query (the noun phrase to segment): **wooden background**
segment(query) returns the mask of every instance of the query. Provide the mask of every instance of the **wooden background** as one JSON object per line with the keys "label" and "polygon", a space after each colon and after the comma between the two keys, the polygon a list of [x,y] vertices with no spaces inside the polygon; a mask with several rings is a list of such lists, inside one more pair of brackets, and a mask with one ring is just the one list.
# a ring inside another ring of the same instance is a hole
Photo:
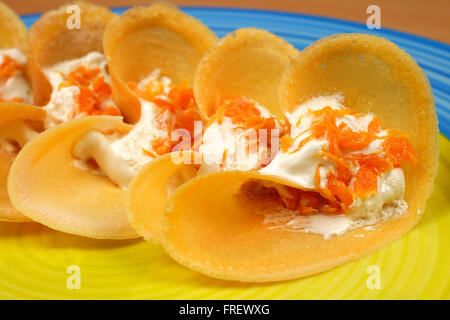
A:
{"label": "wooden background", "polygon": [[[365,23],[368,16],[366,9],[371,4],[377,4],[381,9],[381,27],[396,29],[442,41],[450,44],[450,0],[322,0],[168,0],[175,4],[185,6],[211,6],[252,8],[267,9],[302,13],[327,16]],[[65,0],[3,0],[19,14],[27,14],[45,11],[58,6],[66,2]],[[94,2],[111,6],[126,6],[151,3],[151,0],[90,0]]]}

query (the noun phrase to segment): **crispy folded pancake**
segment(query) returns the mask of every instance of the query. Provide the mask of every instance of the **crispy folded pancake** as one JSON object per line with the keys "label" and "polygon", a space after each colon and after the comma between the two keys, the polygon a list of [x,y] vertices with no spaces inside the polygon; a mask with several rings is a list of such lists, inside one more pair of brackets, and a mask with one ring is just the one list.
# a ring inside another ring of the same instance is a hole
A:
{"label": "crispy folded pancake", "polygon": [[[81,1],[76,1],[64,5],[57,9],[44,13],[40,19],[36,21],[30,29],[30,69],[32,85],[34,93],[34,103],[37,105],[44,105],[49,101],[52,90],[52,88],[47,78],[43,72],[43,68],[51,66],[64,61],[80,58],[93,51],[103,52],[103,36],[106,26],[117,16],[105,7],[87,2]],[[80,29],[69,29],[67,24],[69,19],[73,13],[68,13],[67,8],[72,5],[80,6]]]}
{"label": "crispy folded pancake", "polygon": [[126,134],[132,127],[122,122],[121,118],[109,116],[90,116],[73,120],[45,131],[31,143],[27,144],[20,152],[12,166],[8,180],[8,191],[13,205],[26,216],[51,228],[65,232],[93,238],[106,239],[124,239],[138,237],[129,223],[123,208],[124,192],[104,176],[76,166],[72,152],[74,145],[87,131],[94,130],[106,133],[112,131]]}
{"label": "crispy folded pancake", "polygon": [[[202,59],[196,71],[194,78],[194,91],[197,103],[204,116],[208,118],[214,114],[214,104],[217,97],[224,94],[239,95],[254,99],[266,107],[275,115],[282,114],[277,95],[280,79],[287,68],[291,58],[298,54],[297,50],[284,40],[266,31],[253,28],[237,30],[221,39]],[[161,221],[163,214],[164,205],[168,197],[167,186],[172,185],[172,181],[183,172],[191,172],[196,169],[187,164],[178,166],[173,162],[169,154],[154,161],[141,171],[131,184],[127,192],[127,209],[131,220],[137,231],[146,238],[158,242],[162,239]],[[178,184],[182,184],[187,179],[185,174],[184,180],[178,180]],[[266,106],[265,101],[271,103]]]}
{"label": "crispy folded pancake", "polygon": [[28,33],[27,29],[20,18],[6,5],[2,2],[0,2],[0,49],[16,48],[26,54],[28,51]]}
{"label": "crispy folded pancake", "polygon": [[[0,129],[14,121],[24,121],[28,124],[35,127],[36,130],[41,131],[41,122],[45,117],[45,112],[43,109],[23,103],[4,102],[0,104]],[[27,217],[23,215],[13,207],[7,192],[7,180],[11,165],[17,155],[13,154],[9,154],[2,151],[0,154],[0,220],[18,222],[31,221]]]}
{"label": "crispy folded pancake", "polygon": [[257,173],[241,172],[223,172],[196,177],[177,189],[167,204],[163,227],[164,247],[175,260],[193,269],[217,278],[251,282],[275,281],[295,278],[318,273],[360,258],[373,252],[394,241],[410,230],[417,223],[425,209],[426,202],[431,192],[437,169],[438,149],[437,140],[438,132],[433,98],[428,81],[422,70],[409,55],[387,40],[375,36],[355,34],[344,34],[325,38],[313,44],[296,57],[280,83],[280,104],[286,112],[311,97],[327,94],[340,93],[345,97],[344,105],[358,112],[370,111],[376,114],[385,128],[396,129],[406,132],[416,151],[419,161],[417,165],[404,167],[406,186],[404,197],[409,207],[407,212],[397,219],[376,224],[374,230],[369,231],[358,228],[326,241],[320,234],[295,232],[285,228],[272,229],[263,223],[263,213],[272,212],[278,209],[270,196],[253,199],[244,196],[242,186],[251,178],[273,180],[273,177],[265,177]]}
{"label": "crispy folded pancake", "polygon": [[217,44],[202,60],[195,74],[194,83],[194,93],[199,107],[207,118],[215,113],[214,107],[218,95],[241,95],[254,100],[264,106],[276,116],[283,116],[279,105],[278,90],[280,80],[291,60],[298,52],[293,46],[279,37],[267,31],[254,28],[244,28],[235,31],[222,38]]}
{"label": "crispy folded pancake", "polygon": [[[86,132],[98,130],[102,132],[110,130],[127,133],[132,127],[125,124],[118,118],[95,116],[66,122],[46,132],[21,153],[16,162],[9,181],[10,191],[14,204],[30,218],[57,230],[94,238],[122,239],[137,237],[126,216],[124,204],[124,190],[112,182],[105,176],[77,168],[74,164],[73,147]],[[140,61],[140,65],[134,67],[136,72],[142,72],[136,80],[157,68],[165,75],[175,78],[175,82],[181,81],[185,78],[192,80],[194,70],[202,55],[216,40],[215,35],[201,23],[172,6],[163,3],[150,6],[131,9],[110,25],[105,33],[105,44],[111,76],[118,70],[132,62]],[[165,50],[156,50],[161,43],[162,35],[166,42],[174,44],[173,39],[181,40],[175,45],[163,46]],[[100,35],[99,30],[90,49],[78,54],[82,55],[96,49]],[[106,22],[108,15],[101,6],[97,9],[99,18],[104,17]],[[35,28],[35,33],[44,28],[50,21],[42,22]],[[112,85],[113,95],[121,90],[121,84]],[[129,41],[135,44],[124,54],[122,45],[129,46]],[[129,109],[126,103],[121,105],[125,114]],[[60,59],[48,57],[50,64]],[[146,47],[150,43],[154,43],[154,47]],[[130,90],[132,99],[137,99]],[[100,24],[102,33],[105,25]],[[91,10],[92,6],[82,3],[86,6]],[[90,24],[90,19],[86,23],[87,28]],[[58,12],[52,13],[60,18]],[[136,34],[131,31],[140,29]],[[75,59],[78,55],[70,56]]]}
{"label": "crispy folded pancake", "polygon": [[174,85],[178,85],[184,81],[191,86],[193,73],[198,63],[207,50],[217,41],[216,35],[200,21],[184,13],[174,6],[166,3],[159,2],[147,7],[137,7],[128,10],[106,29],[104,40],[104,48],[109,64],[114,100],[121,109],[127,121],[134,124],[140,119],[140,104],[138,99],[135,95],[127,86],[127,82],[131,81],[137,83],[156,69],[160,69],[163,75],[171,79]]}

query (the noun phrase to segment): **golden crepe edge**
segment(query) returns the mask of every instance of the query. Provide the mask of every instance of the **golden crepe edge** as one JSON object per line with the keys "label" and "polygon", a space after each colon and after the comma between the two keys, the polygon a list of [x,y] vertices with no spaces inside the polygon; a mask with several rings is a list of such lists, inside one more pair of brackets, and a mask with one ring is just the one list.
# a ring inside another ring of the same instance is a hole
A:
{"label": "golden crepe edge", "polygon": [[5,3],[0,1],[0,48],[2,49],[17,48],[25,54],[29,53],[28,52],[28,31],[26,27],[18,15],[9,7]]}
{"label": "golden crepe edge", "polygon": [[163,76],[168,76],[176,86],[185,81],[192,86],[192,75],[199,61],[202,57],[217,40],[216,36],[205,24],[180,10],[176,6],[163,2],[156,2],[151,5],[132,8],[123,13],[115,22],[109,25],[105,33],[104,42],[104,47],[110,68],[111,83],[114,101],[121,109],[128,123],[136,123],[140,116],[140,104],[138,98],[127,86],[127,82],[131,81],[137,83],[156,69],[160,69]]}

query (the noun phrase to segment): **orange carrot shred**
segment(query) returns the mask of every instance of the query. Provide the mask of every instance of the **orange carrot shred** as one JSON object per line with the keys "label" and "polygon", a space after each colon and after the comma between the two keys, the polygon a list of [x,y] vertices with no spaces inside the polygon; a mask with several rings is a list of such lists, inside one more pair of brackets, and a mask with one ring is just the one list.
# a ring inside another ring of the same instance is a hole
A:
{"label": "orange carrot shred", "polygon": [[339,180],[337,176],[333,173],[330,173],[327,178],[327,187],[334,196],[336,197],[347,206],[351,205],[353,201],[353,196],[351,192],[349,187],[343,182]]}
{"label": "orange carrot shred", "polygon": [[351,154],[348,154],[345,158],[350,160],[355,161],[362,167],[371,168],[376,171],[379,175],[387,171],[393,167],[391,163],[386,159],[380,156],[375,154],[370,154],[355,153]]}
{"label": "orange carrot shred", "polygon": [[83,66],[81,66],[70,72],[67,76],[61,73],[64,79],[66,80],[59,85],[59,89],[69,86],[77,86],[80,91],[77,97],[77,108],[74,113],[74,117],[81,115],[111,115],[116,116],[120,115],[120,111],[112,105],[107,107],[102,106],[104,102],[112,98],[110,85],[105,82],[105,77],[100,75],[101,72],[99,68],[89,69]]}
{"label": "orange carrot shred", "polygon": [[9,79],[14,76],[17,72],[22,70],[22,66],[14,59],[6,55],[4,55],[2,64],[0,66],[0,85],[2,85]]}
{"label": "orange carrot shred", "polygon": [[332,194],[327,188],[323,188],[321,185],[320,169],[321,165],[318,165],[315,170],[314,179],[315,186],[318,191],[320,194],[322,196],[327,199],[334,201],[335,201],[335,197]]}
{"label": "orange carrot shred", "polygon": [[351,167],[351,165],[347,163],[346,162],[344,158],[340,157],[337,156],[329,152],[325,151],[323,151],[319,152],[319,155],[322,156],[329,158],[330,160],[335,162],[337,165],[350,169]]}
{"label": "orange carrot shred", "polygon": [[348,186],[350,183],[353,176],[353,173],[349,168],[341,166],[342,165],[337,164],[336,170],[337,174],[337,179],[341,181],[346,185]]}
{"label": "orange carrot shred", "polygon": [[[330,214],[345,214],[356,197],[367,198],[377,192],[378,184],[378,177],[389,170],[400,165],[404,162],[416,163],[417,159],[414,150],[405,133],[395,130],[387,130],[388,135],[382,137],[376,136],[382,129],[379,118],[375,116],[368,125],[367,131],[355,131],[344,122],[336,126],[336,118],[348,115],[359,117],[354,112],[326,107],[311,113],[315,116],[310,129],[311,134],[301,141],[293,153],[297,151],[309,141],[315,138],[326,138],[329,147],[317,154],[323,157],[327,157],[330,161],[334,162],[335,168],[328,172],[326,186],[321,186],[320,165],[316,167],[314,174],[314,183],[316,191],[306,191],[295,189],[290,190],[291,198],[280,194],[281,200],[288,209],[297,210],[299,214],[313,214],[318,211]],[[380,149],[370,154],[363,151],[368,145],[376,139],[384,139],[383,146],[385,156]],[[295,139],[289,136],[281,138],[281,149],[286,153],[294,143]],[[354,172],[355,166],[359,168]]]}
{"label": "orange carrot shred", "polygon": [[355,175],[355,180],[353,183],[353,188],[356,196],[364,198],[369,196],[377,192],[377,188],[378,178],[376,173],[373,169],[362,167],[358,169]]}
{"label": "orange carrot shred", "polygon": [[282,151],[286,153],[292,145],[294,141],[294,140],[291,135],[286,135],[280,138],[280,143]]}
{"label": "orange carrot shred", "polygon": [[395,167],[404,162],[409,162],[413,164],[417,162],[417,158],[416,158],[414,150],[411,144],[407,138],[403,137],[389,136],[391,137],[386,138],[383,144],[383,146],[386,152],[388,159],[391,160]]}
{"label": "orange carrot shred", "polygon": [[127,87],[137,96],[141,98],[154,103],[157,107],[157,111],[156,120],[161,130],[163,130],[167,133],[165,138],[159,137],[151,142],[152,148],[157,155],[162,155],[171,151],[179,141],[171,141],[170,139],[172,132],[178,129],[184,129],[189,131],[191,138],[191,147],[194,143],[194,125],[195,121],[201,121],[201,117],[196,103],[194,97],[192,88],[187,88],[188,82],[186,81],[177,86],[171,86],[166,98],[162,97],[164,90],[164,86],[158,79],[154,79],[145,85],[142,91],[135,82],[128,82]]}
{"label": "orange carrot shred", "polygon": [[299,142],[297,146],[294,150],[290,151],[290,153],[293,153],[297,152],[308,143],[308,142],[313,140],[314,138],[315,137],[311,134]]}
{"label": "orange carrot shred", "polygon": [[368,128],[368,132],[371,134],[375,134],[381,131],[381,126],[380,121],[378,117],[373,117],[372,121],[369,123]]}

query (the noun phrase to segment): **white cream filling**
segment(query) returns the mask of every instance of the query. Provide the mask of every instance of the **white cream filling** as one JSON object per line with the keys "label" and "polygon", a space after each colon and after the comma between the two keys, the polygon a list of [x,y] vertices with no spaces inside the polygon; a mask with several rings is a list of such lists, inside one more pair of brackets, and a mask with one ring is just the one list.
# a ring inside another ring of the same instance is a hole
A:
{"label": "white cream filling", "polygon": [[[141,107],[141,116],[139,121],[134,125],[132,130],[126,135],[118,139],[113,140],[99,132],[93,131],[87,133],[75,146],[73,153],[75,157],[81,160],[86,161],[92,158],[95,159],[102,172],[112,181],[120,186],[121,188],[126,189],[129,183],[143,166],[153,159],[153,158],[145,154],[143,149],[154,152],[151,145],[151,141],[157,138],[167,138],[167,132],[161,129],[156,118],[157,106],[152,102],[140,99]],[[159,70],[157,70],[141,81],[137,86],[142,86],[149,81],[156,79],[161,79]],[[161,81],[164,86],[164,92],[169,92],[171,83],[169,78],[165,78]]]}
{"label": "white cream filling", "polygon": [[90,159],[94,159],[104,174],[112,181],[120,186],[121,188],[126,189],[129,183],[142,167],[153,159],[145,154],[143,148],[152,152],[151,143],[151,139],[165,135],[167,133],[158,128],[155,118],[155,106],[152,102],[141,100],[141,117],[128,134],[114,141],[114,140],[97,131],[91,131],[87,133],[78,141],[73,150],[73,155],[80,160],[86,161]]}
{"label": "white cream filling", "polygon": [[[12,100],[15,98],[20,98],[23,102],[28,103],[33,103],[33,96],[31,88],[26,79],[22,71],[19,72],[16,72],[16,74],[8,79],[4,84],[0,86],[0,97],[4,100]],[[4,60],[4,56],[8,56],[16,61],[24,68],[27,62],[26,56],[19,50],[15,48],[10,49],[6,49],[0,50],[0,66]]]}
{"label": "white cream filling", "polygon": [[77,102],[77,97],[80,92],[79,88],[75,86],[68,86],[57,89],[52,92],[51,98],[48,104],[43,108],[47,111],[47,115],[44,121],[44,125],[46,129],[53,127],[59,124],[70,120],[74,118],[74,114],[76,110]]}
{"label": "white cream filling", "polygon": [[[287,113],[286,116],[291,125],[291,136],[294,137],[294,142],[287,152],[279,151],[271,162],[265,167],[259,170],[263,174],[281,177],[302,188],[311,190],[315,188],[314,176],[316,167],[320,164],[320,179],[322,187],[326,186],[327,180],[327,174],[333,166],[333,162],[317,155],[321,151],[326,150],[328,146],[328,141],[324,138],[315,138],[305,144],[300,150],[296,151],[298,144],[310,135],[309,131],[316,117],[310,113],[328,107],[336,110],[345,108],[342,104],[344,98],[339,94],[327,96],[319,96],[306,101],[295,109],[293,113]],[[344,122],[353,130],[360,131],[367,131],[367,128],[374,116],[370,113],[358,118],[351,116],[336,117],[337,126]],[[361,152],[366,153],[371,153],[381,148],[382,139],[373,142]]]}
{"label": "white cream filling", "polygon": [[[296,150],[299,143],[310,136],[310,132],[306,130],[311,129],[315,116],[311,115],[311,111],[318,111],[328,106],[334,109],[342,109],[343,96],[336,95],[311,98],[296,108],[293,113],[287,113],[286,116],[291,125],[291,136],[294,137],[294,142],[287,152],[279,151],[271,162],[265,167],[259,170],[260,173],[277,176],[285,179],[303,189],[313,190],[316,189],[314,179],[316,167],[320,165],[321,186],[325,186],[327,182],[327,172],[333,167],[333,163],[318,155],[319,152],[327,149],[328,143],[325,138],[315,138],[305,144],[300,150]],[[340,119],[347,123],[349,119]],[[352,123],[352,127],[359,124]]]}
{"label": "white cream filling", "polygon": [[[225,116],[220,124],[216,121],[206,128],[199,149],[203,156],[203,161],[198,173],[201,174],[216,172],[223,170],[232,170],[245,171],[256,170],[262,167],[264,161],[268,153],[267,143],[257,143],[257,134],[256,130],[249,129],[247,130],[239,129],[237,125],[233,124],[232,119]],[[260,112],[262,117],[267,118],[273,117],[267,109],[255,102],[255,106]],[[267,141],[270,141],[272,132],[267,132]]]}
{"label": "white cream filling", "polygon": [[106,173],[109,178],[123,188],[127,187],[131,179],[134,177],[135,173],[126,163],[123,158],[117,156],[117,155],[111,147],[111,141],[102,133],[95,131],[90,131],[76,144],[73,150],[74,156],[81,160],[86,161],[92,158],[95,159],[98,165],[103,172]]}
{"label": "white cream filling", "polygon": [[[258,171],[263,174],[271,175],[283,178],[291,182],[302,189],[315,190],[316,188],[314,179],[316,167],[320,165],[321,186],[325,186],[327,181],[327,173],[333,166],[332,162],[326,160],[322,157],[316,155],[323,150],[329,144],[325,138],[320,138],[318,139],[314,139],[306,143],[301,149],[296,152],[290,153],[291,152],[284,153],[281,149],[276,155],[272,161],[265,167]],[[295,148],[299,141],[303,140],[304,136],[309,135],[307,133],[294,140],[293,148],[290,148],[289,151]]]}
{"label": "white cream filling", "polygon": [[[339,109],[344,107],[342,104],[344,100],[343,96],[338,94],[333,95],[325,96],[320,96],[312,98],[306,101],[300,105],[291,113],[286,113],[285,115],[289,122],[291,126],[291,136],[295,137],[302,133],[311,127],[313,119],[313,117],[309,116],[305,116],[311,111],[317,111],[322,109],[328,106],[333,109]],[[300,118],[302,118],[302,122],[298,123]]]}
{"label": "white cream filling", "polygon": [[[334,168],[334,163],[319,155],[318,152],[327,149],[328,143],[325,138],[315,138],[308,142],[299,150],[295,151],[299,142],[309,136],[309,132],[304,132],[312,127],[314,117],[309,111],[316,111],[328,106],[334,109],[343,108],[342,104],[343,100],[341,96],[335,95],[314,98],[297,107],[297,109],[292,113],[286,115],[291,124],[291,133],[295,137],[294,142],[287,152],[279,151],[271,163],[258,172],[283,178],[302,189],[315,190],[314,176],[316,167],[320,164],[321,187],[326,186],[326,176],[329,170]],[[377,222],[399,216],[406,211],[407,205],[403,198],[405,184],[403,170],[398,167],[383,174],[378,180],[378,193],[366,199],[355,199],[349,210],[348,215],[337,215],[316,214],[309,216],[296,216],[283,225],[290,228],[297,226],[304,232],[311,232],[321,234],[327,239],[334,235],[342,234],[357,226],[377,223]],[[338,125],[344,121],[353,131],[367,131],[368,127],[374,116],[370,113],[358,118],[347,115],[336,119]],[[358,152],[367,153],[382,152],[382,139],[376,139],[364,149]],[[382,131],[379,135],[384,136],[387,131]],[[276,217],[268,218],[267,223]]]}
{"label": "white cream filling", "polygon": [[104,76],[106,82],[109,82],[109,76],[107,72],[107,62],[106,57],[102,53],[93,51],[80,58],[65,61],[43,69],[43,71],[52,86],[53,89],[57,89],[61,83],[65,82],[65,77],[70,73],[78,68],[78,67],[83,66],[87,69],[100,69],[100,74]]}
{"label": "white cream filling", "polygon": [[[44,73],[52,86],[53,90],[49,102],[44,108],[47,112],[47,116],[44,122],[45,128],[49,128],[57,125],[63,122],[73,119],[77,108],[77,97],[80,92],[79,88],[76,86],[65,86],[60,88],[60,85],[65,82],[65,77],[71,72],[77,69],[78,67],[83,66],[87,69],[100,69],[99,76],[103,76],[106,83],[110,83],[110,79],[107,70],[107,62],[106,58],[102,53],[96,52],[92,52],[81,58],[65,61],[44,69]],[[105,108],[115,105],[111,98],[107,100],[103,101],[101,107]],[[83,117],[83,114],[78,115]]]}
{"label": "white cream filling", "polygon": [[155,69],[147,76],[140,80],[137,86],[139,90],[144,91],[147,84],[151,82],[156,81],[161,85],[162,85],[162,93],[159,97],[163,99],[167,99],[167,95],[169,94],[171,88],[172,82],[170,78],[161,75],[161,70],[159,69]]}

